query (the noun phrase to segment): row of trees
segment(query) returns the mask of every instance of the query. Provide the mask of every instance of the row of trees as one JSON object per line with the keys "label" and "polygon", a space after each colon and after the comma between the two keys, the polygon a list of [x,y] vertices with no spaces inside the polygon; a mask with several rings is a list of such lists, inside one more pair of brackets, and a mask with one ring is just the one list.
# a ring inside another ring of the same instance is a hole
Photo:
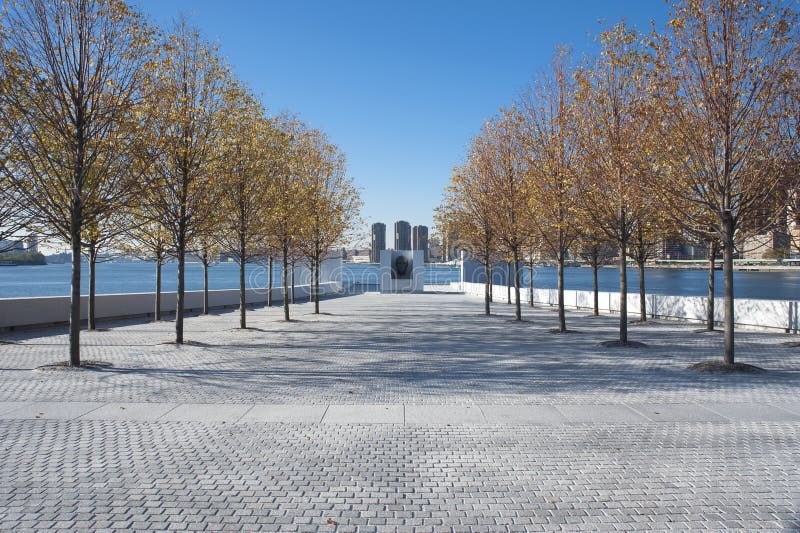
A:
{"label": "row of trees", "polygon": [[[615,247],[619,258],[620,300],[619,343],[628,344],[626,258],[634,259],[640,270],[640,319],[645,320],[644,265],[654,254],[658,241],[678,235],[708,244],[710,255],[708,328],[713,330],[713,273],[716,251],[722,249],[724,278],[724,363],[734,365],[734,315],[733,260],[737,241],[774,226],[798,191],[798,124],[800,104],[800,52],[796,12],[789,3],[754,0],[677,0],[665,31],[643,34],[621,22],[600,34],[598,54],[575,62],[566,48],[556,49],[551,71],[536,80],[519,98],[485,123],[479,135],[470,142],[465,162],[456,168],[436,217],[441,232],[484,264],[487,272],[486,313],[490,311],[489,269],[497,259],[516,265],[538,253],[555,259],[558,265],[559,331],[565,332],[563,266],[568,253],[582,256],[596,268],[603,249]],[[517,320],[521,320],[519,265],[513,275]]]}
{"label": "row of trees", "polygon": [[[160,318],[161,264],[170,257],[178,262],[175,342],[184,343],[185,266],[188,253],[195,253],[206,266],[221,250],[234,256],[240,264],[240,327],[246,328],[245,264],[278,256],[284,265],[305,260],[314,274],[313,298],[318,304],[319,268],[329,249],[343,240],[358,217],[359,194],[346,174],[344,154],[325,135],[289,115],[271,116],[244,83],[237,79],[215,48],[183,19],[176,21],[168,34],[150,25],[123,0],[28,0],[5,5],[0,50],[0,142],[2,146],[0,220],[5,231],[30,230],[69,243],[73,254],[70,320],[70,364],[80,365],[80,290],[81,254],[87,257],[90,269],[89,328],[94,328],[94,267],[103,251],[122,250],[143,254],[157,263],[156,318]],[[288,298],[284,298],[285,319],[289,319]]]}

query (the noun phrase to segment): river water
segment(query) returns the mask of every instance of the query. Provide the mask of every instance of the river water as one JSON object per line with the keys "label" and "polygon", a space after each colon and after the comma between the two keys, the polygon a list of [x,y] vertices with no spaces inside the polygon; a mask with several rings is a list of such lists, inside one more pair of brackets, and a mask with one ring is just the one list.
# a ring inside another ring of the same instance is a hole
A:
{"label": "river water", "polygon": [[[53,265],[0,267],[0,298],[68,295],[70,286],[70,264],[53,264]],[[781,299],[800,300],[800,271],[762,272],[741,272],[734,275],[736,296],[742,298]],[[114,293],[153,292],[155,283],[155,267],[153,263],[137,262],[111,262],[97,264],[97,293]],[[702,270],[674,269],[654,269],[646,269],[646,289],[648,293],[703,296],[707,295],[707,272]],[[219,263],[209,269],[210,289],[232,289],[238,287],[238,266],[233,263]],[[378,282],[378,270],[376,265],[345,264],[341,275],[346,284],[372,285]],[[425,274],[425,284],[445,284],[459,279],[459,268],[441,265],[428,265]],[[592,290],[591,268],[565,268],[565,285],[567,289]],[[534,285],[538,288],[556,288],[556,269],[542,266],[534,271]],[[263,288],[267,282],[266,270],[259,264],[247,265],[246,286],[253,288]],[[600,291],[619,291],[618,272],[615,268],[603,268],[599,272]],[[187,266],[186,290],[201,290],[203,286],[202,265],[190,262]],[[163,266],[162,291],[176,290],[177,264],[169,263]],[[633,268],[628,271],[629,290],[638,291],[638,271]],[[82,284],[83,294],[88,292],[88,267],[84,264]],[[722,296],[722,273],[717,271],[717,295]],[[296,283],[307,283],[304,274],[298,270]],[[274,281],[275,286],[280,285],[280,272],[276,266]],[[527,286],[527,273],[523,277],[523,285]]]}

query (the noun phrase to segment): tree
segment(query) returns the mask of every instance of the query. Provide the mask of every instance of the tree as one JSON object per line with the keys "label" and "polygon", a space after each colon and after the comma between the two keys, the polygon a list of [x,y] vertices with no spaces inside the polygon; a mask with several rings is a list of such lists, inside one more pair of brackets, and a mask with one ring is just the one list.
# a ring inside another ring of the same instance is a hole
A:
{"label": "tree", "polygon": [[[658,59],[654,73],[654,92],[659,125],[665,148],[661,174],[655,184],[661,200],[680,223],[688,229],[706,231],[709,219],[723,249],[724,303],[724,343],[723,364],[734,365],[734,303],[733,262],[736,240],[775,222],[777,187],[782,184],[796,149],[796,139],[782,137],[782,123],[793,119],[782,104],[796,73],[791,62],[797,58],[796,15],[790,6],[755,0],[687,0],[674,3],[668,32],[653,41]],[[698,208],[681,213],[676,209],[692,204]]]}
{"label": "tree", "polygon": [[530,219],[542,246],[557,260],[558,282],[558,332],[567,332],[564,296],[564,264],[569,250],[579,235],[578,198],[577,179],[579,171],[577,151],[574,96],[569,54],[565,48],[558,48],[554,56],[552,75],[543,77],[520,101],[522,143],[525,148],[527,170]]}
{"label": "tree", "polygon": [[203,306],[202,315],[208,315],[210,311],[209,298],[209,270],[211,265],[218,263],[221,249],[217,236],[210,230],[206,233],[195,234],[190,244],[190,248],[201,264],[203,269]]}
{"label": "tree", "polygon": [[314,312],[319,314],[320,272],[322,262],[332,248],[345,243],[357,226],[359,221],[358,215],[361,202],[358,191],[351,180],[346,176],[346,163],[344,154],[319,131],[312,130],[307,133],[313,147],[299,167],[299,176],[304,183],[306,205],[304,212],[309,213],[309,219],[302,238],[301,251],[308,261],[311,269],[310,299],[314,302]]}
{"label": "tree", "polygon": [[579,236],[577,242],[577,255],[589,264],[592,269],[593,277],[593,316],[599,316],[599,294],[598,271],[600,266],[614,256],[614,243],[609,241],[605,233],[592,226],[587,224]]}
{"label": "tree", "polygon": [[255,261],[261,256],[266,228],[266,213],[271,200],[268,194],[272,177],[264,158],[270,155],[269,146],[275,142],[273,138],[278,132],[264,117],[264,109],[244,87],[237,87],[231,94],[232,101],[225,142],[225,165],[221,172],[221,229],[219,237],[224,249],[235,258],[239,266],[240,328],[247,329],[245,271],[246,264]]}
{"label": "tree", "polygon": [[522,320],[521,312],[519,267],[522,251],[529,236],[530,225],[528,205],[529,192],[523,164],[523,152],[518,131],[520,117],[516,109],[502,110],[500,115],[486,122],[483,126],[481,136],[476,139],[475,147],[479,169],[488,182],[488,191],[491,204],[495,207],[492,211],[492,222],[498,243],[514,266],[515,320]]}
{"label": "tree", "polygon": [[142,137],[138,134],[148,119],[144,79],[150,67],[152,32],[137,13],[119,0],[66,0],[58,2],[29,0],[5,4],[7,35],[3,42],[0,82],[0,125],[10,137],[9,146],[14,159],[4,161],[3,171],[18,195],[35,213],[37,222],[71,244],[72,264],[69,342],[70,366],[80,366],[80,306],[81,238],[86,222],[118,209],[120,200],[134,181],[131,176],[132,158]]}
{"label": "tree", "polygon": [[203,41],[196,30],[192,29],[183,18],[174,24],[173,33],[167,37],[158,61],[154,67],[157,89],[157,119],[151,137],[163,139],[164,149],[156,163],[153,186],[163,192],[154,200],[159,220],[169,229],[178,266],[175,342],[182,345],[184,338],[185,267],[187,252],[193,239],[205,230],[207,221],[219,207],[215,182],[218,177],[225,120],[227,96],[231,88],[231,76],[214,48]]}
{"label": "tree", "polygon": [[491,270],[496,254],[496,239],[492,219],[493,206],[489,194],[489,183],[479,169],[478,154],[475,148],[477,140],[473,139],[464,165],[455,168],[441,204],[436,210],[435,219],[437,225],[449,236],[450,242],[468,252],[471,256],[479,259],[484,267],[484,279],[485,293],[484,304],[485,314],[489,315],[491,311]]}
{"label": "tree", "polygon": [[167,227],[156,217],[157,213],[148,213],[154,204],[145,199],[141,204],[134,209],[132,216],[133,222],[122,237],[121,249],[144,260],[154,260],[156,265],[156,278],[154,304],[154,321],[160,321],[162,316],[161,296],[162,278],[162,266],[172,254],[172,239]]}
{"label": "tree", "polygon": [[101,218],[88,219],[83,229],[81,238],[83,253],[89,265],[89,278],[87,320],[87,329],[91,331],[96,330],[96,263],[107,261],[100,258],[100,253],[112,247],[117,243],[119,238],[126,230],[130,222],[127,212],[121,209],[115,212],[103,213]]}
{"label": "tree", "polygon": [[626,258],[630,240],[646,211],[643,183],[647,172],[647,123],[644,112],[647,108],[646,69],[649,59],[641,43],[637,32],[621,23],[600,35],[601,50],[598,58],[576,71],[576,93],[578,134],[576,138],[580,148],[582,170],[579,182],[579,194],[584,212],[588,215],[590,224],[604,232],[619,249],[620,301],[619,344],[629,345],[627,323],[627,281]]}
{"label": "tree", "polygon": [[639,313],[641,322],[647,322],[647,314],[645,280],[645,264],[656,256],[659,244],[663,243],[665,239],[674,238],[678,232],[672,228],[671,221],[667,216],[663,216],[660,207],[656,202],[650,201],[650,208],[645,210],[631,238],[629,249],[629,256],[636,262],[639,273],[639,300],[640,306]]}
{"label": "tree", "polygon": [[289,266],[295,251],[297,237],[303,233],[303,226],[307,221],[307,214],[304,210],[303,194],[304,190],[298,175],[302,157],[307,154],[308,148],[303,142],[303,135],[306,129],[305,125],[291,117],[283,116],[275,118],[279,133],[276,137],[276,142],[272,149],[268,164],[273,177],[269,194],[271,199],[269,212],[267,216],[267,232],[282,258],[282,272],[284,321],[290,321],[289,294]]}

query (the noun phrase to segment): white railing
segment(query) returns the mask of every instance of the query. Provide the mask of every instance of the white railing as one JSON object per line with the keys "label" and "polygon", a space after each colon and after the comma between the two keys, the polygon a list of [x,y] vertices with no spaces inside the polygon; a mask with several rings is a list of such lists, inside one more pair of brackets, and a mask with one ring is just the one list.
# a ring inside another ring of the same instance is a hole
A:
{"label": "white railing", "polygon": [[[800,302],[784,300],[736,299],[734,313],[736,325],[762,328],[777,329],[790,333],[800,333]],[[703,297],[646,294],[646,309],[649,316],[655,318],[674,318],[700,322],[705,322],[707,315],[707,299]],[[564,290],[565,307],[575,309],[592,309],[594,292],[590,291]],[[599,292],[599,311],[604,312],[619,312],[619,292]],[[534,289],[534,304],[556,306],[558,298],[556,289]],[[452,284],[468,295],[484,297],[485,287],[483,283],[457,282]],[[627,294],[628,313],[633,317],[639,317],[639,292]],[[494,284],[492,292],[494,302],[507,302],[507,286]],[[721,298],[715,298],[715,322],[723,321],[723,302]],[[524,303],[529,302],[529,288],[521,288],[520,300]],[[514,293],[513,287],[510,295],[513,301]]]}

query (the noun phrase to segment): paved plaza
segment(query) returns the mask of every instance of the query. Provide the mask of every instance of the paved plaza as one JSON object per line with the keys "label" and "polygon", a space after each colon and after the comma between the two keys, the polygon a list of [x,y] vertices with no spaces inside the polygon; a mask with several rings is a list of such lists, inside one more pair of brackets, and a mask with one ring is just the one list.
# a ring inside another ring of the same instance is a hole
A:
{"label": "paved plaza", "polygon": [[766,368],[765,373],[723,375],[692,372],[687,365],[721,356],[721,334],[695,333],[699,325],[663,320],[630,327],[630,338],[648,343],[646,348],[603,348],[597,343],[616,338],[617,317],[590,317],[584,310],[567,313],[572,334],[551,334],[557,318],[552,308],[524,308],[525,323],[512,322],[513,306],[496,304],[494,317],[482,315],[482,301],[457,294],[388,295],[365,294],[322,301],[323,315],[313,315],[308,304],[293,306],[295,321],[283,323],[281,308],[251,310],[246,331],[237,330],[237,311],[187,318],[187,345],[173,345],[173,322],[120,321],[100,324],[105,330],[83,334],[83,359],[109,362],[111,366],[76,371],[36,369],[66,359],[67,340],[65,328],[10,332],[0,335],[0,530],[438,531],[640,530],[737,529],[800,530],[800,348],[785,344],[799,337],[773,333],[739,332],[737,360]]}

